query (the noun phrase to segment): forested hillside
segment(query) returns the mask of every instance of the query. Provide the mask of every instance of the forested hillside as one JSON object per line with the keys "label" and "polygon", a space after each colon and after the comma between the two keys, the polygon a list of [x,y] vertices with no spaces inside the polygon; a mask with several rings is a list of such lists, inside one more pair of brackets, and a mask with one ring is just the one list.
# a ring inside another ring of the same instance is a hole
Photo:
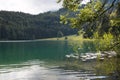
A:
{"label": "forested hillside", "polygon": [[64,35],[67,35],[74,34],[78,31],[76,29],[72,29],[67,26],[69,25],[64,25],[60,24],[60,17],[59,19],[60,14],[62,14],[66,13],[66,10],[64,9],[60,9],[59,11],[49,12],[44,13],[37,15],[33,15],[20,12],[12,12],[4,11],[0,11],[0,40],[22,40],[33,39],[37,39],[53,37],[57,37],[59,32],[60,32]]}

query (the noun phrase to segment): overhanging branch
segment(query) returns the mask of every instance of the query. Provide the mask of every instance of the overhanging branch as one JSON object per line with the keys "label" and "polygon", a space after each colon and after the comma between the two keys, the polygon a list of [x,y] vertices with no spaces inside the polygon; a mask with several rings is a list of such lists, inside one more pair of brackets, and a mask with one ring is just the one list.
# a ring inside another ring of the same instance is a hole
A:
{"label": "overhanging branch", "polygon": [[101,16],[110,9],[112,8],[117,0],[114,0],[110,6],[110,7],[103,11],[99,16]]}

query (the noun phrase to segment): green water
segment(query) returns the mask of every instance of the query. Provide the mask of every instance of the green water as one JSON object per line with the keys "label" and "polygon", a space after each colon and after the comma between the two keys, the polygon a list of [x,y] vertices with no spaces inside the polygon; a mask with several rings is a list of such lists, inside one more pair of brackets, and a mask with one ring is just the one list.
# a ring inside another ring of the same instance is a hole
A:
{"label": "green water", "polygon": [[[97,76],[93,73],[91,73],[88,71],[72,71],[60,69],[56,68],[57,65],[48,65],[50,61],[51,63],[54,62],[55,62],[59,64],[59,62],[64,62],[65,60],[65,55],[73,52],[72,48],[69,44],[68,41],[61,41],[57,40],[59,41],[20,41],[4,42],[0,42],[0,80],[86,80],[86,77],[90,80],[92,79],[105,78],[105,76]],[[92,50],[93,50],[94,46],[90,43],[86,43],[82,44],[84,49],[81,50],[81,52],[88,52]]]}
{"label": "green water", "polygon": [[12,42],[0,43],[0,64],[4,64],[13,63],[11,64],[15,63],[22,62],[29,60],[37,59],[42,60],[63,60],[66,53],[67,55],[69,52],[68,48],[68,44],[67,41],[34,41],[32,42]]}

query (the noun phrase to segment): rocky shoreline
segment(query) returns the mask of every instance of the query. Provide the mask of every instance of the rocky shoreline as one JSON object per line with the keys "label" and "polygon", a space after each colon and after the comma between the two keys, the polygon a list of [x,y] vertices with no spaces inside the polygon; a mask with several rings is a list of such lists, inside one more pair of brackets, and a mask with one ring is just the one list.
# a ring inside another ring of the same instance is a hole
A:
{"label": "rocky shoreline", "polygon": [[90,53],[92,52],[78,54],[74,53],[68,54],[70,55],[66,55],[64,56],[68,59],[79,59],[84,62],[98,59],[102,61],[103,60],[106,58],[111,58],[117,56],[117,53],[114,51],[100,51],[96,53]]}

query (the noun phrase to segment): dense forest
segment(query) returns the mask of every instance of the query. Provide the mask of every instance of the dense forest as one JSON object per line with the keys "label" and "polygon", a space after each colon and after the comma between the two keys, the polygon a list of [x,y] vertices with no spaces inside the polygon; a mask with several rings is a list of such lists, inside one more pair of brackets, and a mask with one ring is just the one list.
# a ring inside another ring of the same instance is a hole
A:
{"label": "dense forest", "polygon": [[20,12],[4,11],[0,11],[0,40],[23,40],[36,39],[47,38],[54,37],[58,37],[60,32],[61,33],[63,33],[61,34],[65,36],[68,35],[74,34],[78,31],[76,29],[72,29],[67,25],[60,24],[60,14],[62,14],[66,13],[66,10],[65,9],[61,9],[57,11],[51,11],[44,13],[39,14],[37,15],[33,15]]}

